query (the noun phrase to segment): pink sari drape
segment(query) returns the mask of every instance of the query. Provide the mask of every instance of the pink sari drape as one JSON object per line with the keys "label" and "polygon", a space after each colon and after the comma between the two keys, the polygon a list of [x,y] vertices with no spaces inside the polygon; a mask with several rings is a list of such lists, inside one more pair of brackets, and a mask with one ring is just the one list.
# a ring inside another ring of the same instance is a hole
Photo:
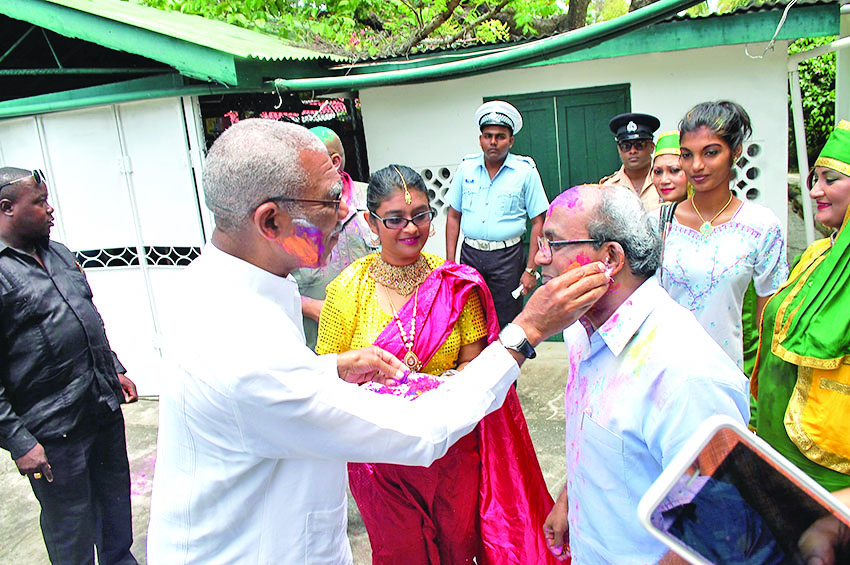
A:
{"label": "pink sari drape", "polygon": [[[502,408],[485,417],[476,428],[481,462],[478,500],[481,540],[477,561],[481,565],[544,563],[559,563],[548,551],[542,531],[543,522],[554,504],[547,490],[515,389],[511,387]],[[457,320],[471,292],[478,292],[486,315],[489,343],[498,338],[499,328],[492,296],[479,273],[473,268],[448,261],[435,269],[419,288],[416,318],[422,329],[417,331],[414,350],[424,367],[445,341]],[[395,326],[391,322],[373,343],[401,358],[407,351]],[[403,324],[408,325],[413,314],[414,300],[409,300],[398,313]]]}

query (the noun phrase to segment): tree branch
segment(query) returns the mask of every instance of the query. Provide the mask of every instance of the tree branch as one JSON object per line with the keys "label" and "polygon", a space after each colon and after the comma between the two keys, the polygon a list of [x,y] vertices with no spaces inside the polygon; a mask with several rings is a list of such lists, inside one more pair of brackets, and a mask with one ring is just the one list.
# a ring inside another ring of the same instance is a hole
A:
{"label": "tree branch", "polygon": [[399,0],[401,4],[408,8],[411,12],[416,21],[417,26],[421,29],[423,27],[424,23],[421,17],[421,13],[417,9],[412,1],[404,0]]}
{"label": "tree branch", "polygon": [[440,46],[450,45],[459,40],[476,27],[491,18],[505,8],[510,0],[503,0],[501,3],[493,7],[488,7],[488,11],[466,25],[458,32],[446,39],[435,42],[435,45]]}
{"label": "tree branch", "polygon": [[398,48],[396,52],[402,54],[407,54],[416,45],[426,38],[435,30],[448,20],[462,0],[449,0],[444,11],[436,15],[426,26],[421,27]]}

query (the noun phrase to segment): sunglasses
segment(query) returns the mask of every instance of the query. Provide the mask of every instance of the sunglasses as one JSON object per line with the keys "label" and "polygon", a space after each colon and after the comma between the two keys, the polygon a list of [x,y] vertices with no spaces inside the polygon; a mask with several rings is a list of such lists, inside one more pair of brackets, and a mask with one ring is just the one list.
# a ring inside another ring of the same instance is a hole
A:
{"label": "sunglasses", "polygon": [[436,213],[436,211],[432,209],[415,215],[411,218],[400,217],[394,217],[382,218],[372,211],[370,215],[383,223],[386,228],[395,230],[399,230],[404,228],[411,222],[418,227],[424,226],[430,224]]}
{"label": "sunglasses", "polygon": [[633,141],[624,141],[618,143],[619,148],[624,152],[628,152],[634,147],[639,151],[643,150],[647,147],[650,142],[647,140],[637,140]]}
{"label": "sunglasses", "polygon": [[5,183],[0,186],[0,192],[4,188],[13,184],[27,180],[32,177],[37,185],[45,184],[47,180],[45,174],[39,169],[35,169],[28,174],[24,176],[14,180]]}

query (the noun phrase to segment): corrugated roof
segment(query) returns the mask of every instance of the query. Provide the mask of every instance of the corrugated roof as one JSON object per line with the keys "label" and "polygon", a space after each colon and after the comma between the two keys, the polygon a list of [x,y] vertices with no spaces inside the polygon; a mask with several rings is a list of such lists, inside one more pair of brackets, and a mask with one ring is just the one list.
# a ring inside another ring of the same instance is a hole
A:
{"label": "corrugated roof", "polygon": [[[748,4],[740,6],[730,11],[719,14],[715,13],[699,15],[682,14],[670,18],[665,21],[673,21],[719,17],[750,13],[784,10],[791,0],[756,0]],[[797,0],[791,10],[798,6],[803,6],[826,5],[832,4],[839,5],[840,0]]]}
{"label": "corrugated roof", "polygon": [[[481,54],[521,45],[568,32],[554,30],[549,33],[528,37],[516,38],[488,44],[477,44],[471,45],[459,43],[452,46],[431,46],[426,43],[418,46],[416,52],[408,56],[372,57],[359,62],[360,66],[367,64],[382,64],[398,60],[405,61],[420,58],[432,58],[439,55],[464,57],[470,54]],[[663,24],[667,22],[711,19],[749,13],[777,11],[782,11],[792,0],[755,0],[749,4],[740,6],[733,10],[721,14],[715,13],[692,15],[685,13],[675,15],[653,25]],[[842,0],[797,0],[791,11],[796,7],[811,6],[839,5]]]}
{"label": "corrugated roof", "polygon": [[289,45],[283,40],[270,35],[245,29],[219,21],[173,11],[165,11],[122,0],[45,0],[48,2],[181,40],[239,57],[273,61],[288,60],[311,60],[320,59],[344,61],[345,57],[320,52]]}

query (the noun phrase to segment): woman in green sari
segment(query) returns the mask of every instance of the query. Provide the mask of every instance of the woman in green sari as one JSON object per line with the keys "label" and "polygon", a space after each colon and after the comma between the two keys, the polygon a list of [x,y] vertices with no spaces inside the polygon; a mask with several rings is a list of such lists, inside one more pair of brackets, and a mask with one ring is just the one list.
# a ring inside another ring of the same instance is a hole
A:
{"label": "woman in green sari", "polygon": [[836,230],[831,237],[816,241],[804,252],[785,284],[770,300],[764,309],[760,345],[751,385],[756,402],[756,411],[751,423],[758,434],[792,462],[830,491],[850,487],[850,232],[847,228],[850,206],[850,122],[841,120],[825,145],[808,180],[811,196],[817,209],[815,218],[824,225]]}

